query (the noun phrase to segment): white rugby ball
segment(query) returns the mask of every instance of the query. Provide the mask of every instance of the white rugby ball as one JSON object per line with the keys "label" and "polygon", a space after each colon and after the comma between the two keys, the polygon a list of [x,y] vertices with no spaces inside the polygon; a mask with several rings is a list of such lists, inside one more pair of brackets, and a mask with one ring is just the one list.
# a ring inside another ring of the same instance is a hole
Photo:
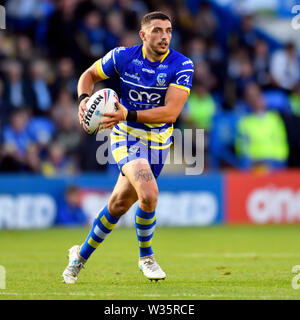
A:
{"label": "white rugby ball", "polygon": [[116,108],[115,103],[119,101],[118,97],[114,90],[107,88],[96,91],[91,97],[90,97],[86,104],[87,110],[84,117],[83,127],[86,132],[90,134],[96,133],[102,129],[102,119],[106,117],[101,115],[106,112],[112,112],[117,111],[117,106]]}

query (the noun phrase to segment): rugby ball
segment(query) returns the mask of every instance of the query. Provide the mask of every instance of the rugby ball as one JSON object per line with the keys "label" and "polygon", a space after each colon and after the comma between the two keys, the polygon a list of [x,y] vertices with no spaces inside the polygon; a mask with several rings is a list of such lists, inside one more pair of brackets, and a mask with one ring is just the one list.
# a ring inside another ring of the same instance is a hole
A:
{"label": "rugby ball", "polygon": [[106,112],[112,112],[117,111],[117,106],[116,108],[115,103],[119,101],[118,97],[114,90],[107,88],[96,91],[91,97],[90,97],[86,104],[87,110],[84,117],[83,126],[84,130],[89,134],[93,134],[98,132],[98,131],[102,130],[102,119],[106,117],[101,115]]}

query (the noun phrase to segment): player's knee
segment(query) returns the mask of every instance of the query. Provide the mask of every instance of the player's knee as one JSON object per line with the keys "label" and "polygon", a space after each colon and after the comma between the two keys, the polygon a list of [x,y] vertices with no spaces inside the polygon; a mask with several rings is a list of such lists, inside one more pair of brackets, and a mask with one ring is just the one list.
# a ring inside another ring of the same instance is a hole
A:
{"label": "player's knee", "polygon": [[109,212],[114,216],[118,218],[123,215],[128,211],[131,206],[132,203],[126,199],[120,199],[116,197],[109,201],[108,208]]}
{"label": "player's knee", "polygon": [[142,190],[139,195],[139,204],[142,210],[144,210],[148,212],[154,211],[155,210],[158,198],[158,190],[157,188],[154,188],[150,189]]}

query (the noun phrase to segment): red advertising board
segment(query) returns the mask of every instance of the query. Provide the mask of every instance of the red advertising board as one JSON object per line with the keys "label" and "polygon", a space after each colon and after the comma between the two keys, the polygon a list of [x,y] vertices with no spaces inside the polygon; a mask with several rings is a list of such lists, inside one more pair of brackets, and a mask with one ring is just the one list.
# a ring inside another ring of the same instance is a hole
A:
{"label": "red advertising board", "polygon": [[245,223],[263,224],[272,223],[300,223],[300,171],[289,171],[287,172],[280,172],[265,174],[261,174],[234,172],[228,173],[225,178],[225,204],[226,208],[225,213],[225,221],[232,224]]}

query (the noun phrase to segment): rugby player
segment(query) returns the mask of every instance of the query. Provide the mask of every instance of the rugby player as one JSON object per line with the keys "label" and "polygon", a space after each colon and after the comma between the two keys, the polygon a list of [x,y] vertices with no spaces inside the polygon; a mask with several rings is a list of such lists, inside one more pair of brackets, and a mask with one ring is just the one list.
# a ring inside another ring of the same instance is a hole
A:
{"label": "rugby player", "polygon": [[139,34],[143,44],[130,47],[119,47],[112,50],[96,62],[81,75],[78,84],[79,108],[78,116],[81,124],[84,120],[85,105],[92,93],[95,83],[113,76],[119,76],[121,87],[121,99],[117,106],[117,112],[105,113],[104,128],[111,128],[111,151],[120,171],[118,179],[108,202],[95,219],[90,232],[82,246],[76,245],[69,249],[69,263],[63,274],[64,283],[75,283],[79,273],[92,253],[102,242],[115,227],[120,217],[138,200],[138,206],[135,217],[135,224],[140,254],[138,262],[139,268],[148,279],[153,280],[165,279],[166,275],[157,262],[154,256],[151,244],[156,221],[155,211],[158,197],[158,188],[156,180],[161,171],[172,142],[173,125],[180,113],[188,97],[191,88],[194,66],[190,59],[169,47],[172,35],[172,26],[170,18],[162,12],[152,12],[145,15],[142,19]]}

